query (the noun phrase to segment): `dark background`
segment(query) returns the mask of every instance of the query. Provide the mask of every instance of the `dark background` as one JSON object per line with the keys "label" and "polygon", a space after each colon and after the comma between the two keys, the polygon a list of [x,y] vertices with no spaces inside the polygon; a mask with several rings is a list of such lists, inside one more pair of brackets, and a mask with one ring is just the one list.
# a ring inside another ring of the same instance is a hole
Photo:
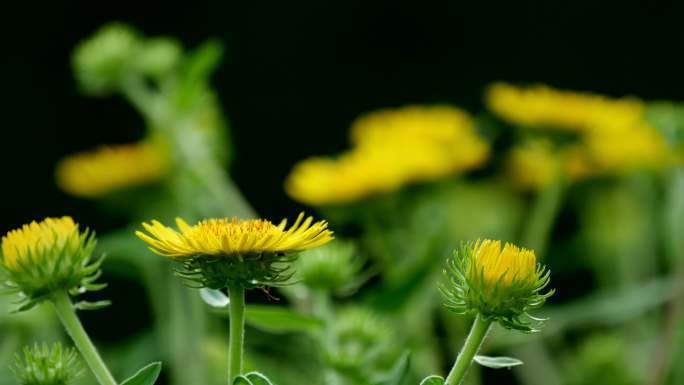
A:
{"label": "dark background", "polygon": [[612,95],[634,94],[649,99],[684,99],[683,76],[684,6],[673,1],[547,1],[467,2],[430,0],[403,4],[393,1],[317,1],[150,2],[132,1],[26,2],[22,5],[2,5],[0,82],[2,99],[0,164],[1,173],[0,229],[3,233],[28,221],[50,215],[69,215],[101,232],[120,225],[97,212],[95,203],[68,197],[53,186],[53,165],[63,155],[104,143],[128,142],[141,137],[144,127],[138,115],[120,98],[93,99],[78,95],[69,66],[69,55],[75,44],[106,22],[116,20],[130,23],[149,35],[177,36],[187,47],[193,47],[210,36],[225,42],[227,56],[213,80],[231,123],[236,152],[232,173],[244,193],[262,215],[277,219],[298,209],[282,192],[282,181],[294,162],[309,155],[333,153],[347,147],[347,126],[356,115],[375,108],[413,103],[451,102],[476,112],[481,108],[482,87],[494,80],[549,83],[553,86],[601,92]]}

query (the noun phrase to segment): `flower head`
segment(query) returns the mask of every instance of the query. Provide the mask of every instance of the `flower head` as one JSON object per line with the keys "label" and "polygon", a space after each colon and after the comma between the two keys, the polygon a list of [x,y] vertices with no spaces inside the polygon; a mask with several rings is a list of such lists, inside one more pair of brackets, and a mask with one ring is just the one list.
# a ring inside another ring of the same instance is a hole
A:
{"label": "flower head", "polygon": [[323,245],[333,239],[332,232],[327,229],[327,222],[321,221],[314,223],[312,217],[305,218],[302,212],[290,229],[285,229],[288,221],[284,220],[277,226],[269,221],[261,219],[243,220],[222,218],[203,220],[192,226],[180,218],[175,219],[179,232],[155,220],[150,223],[142,223],[147,233],[137,230],[136,235],[149,244],[152,251],[160,255],[182,262],[187,270],[184,276],[205,286],[216,289],[225,287],[232,282],[238,282],[247,287],[263,284],[279,282],[288,278],[284,273],[290,267],[280,265],[290,261],[293,253]]}
{"label": "flower head", "polygon": [[351,136],[353,148],[335,158],[317,157],[304,160],[295,166],[285,182],[285,188],[289,195],[298,201],[317,206],[349,203],[370,196],[393,191],[407,184],[430,181],[472,169],[485,162],[489,154],[489,146],[477,133],[472,120],[466,113],[456,108],[445,106],[422,107],[418,106],[409,106],[404,108],[383,110],[362,116],[352,125]]}
{"label": "flower head", "polygon": [[496,320],[506,327],[529,332],[536,331],[531,322],[523,317],[533,318],[528,314],[528,310],[540,307],[553,292],[540,293],[549,281],[549,271],[537,263],[534,251],[526,249],[507,243],[502,247],[500,241],[485,240],[464,244],[448,262],[448,267],[445,272],[449,282],[440,288],[447,301],[446,307],[461,314],[470,313],[478,313],[486,318]]}
{"label": "flower head", "polygon": [[320,290],[333,291],[344,290],[342,289],[353,287],[353,281],[357,274],[362,268],[364,260],[356,256],[354,244],[348,241],[336,240],[319,248],[304,251],[297,262],[297,275],[304,285],[310,288]]}
{"label": "flower head", "polygon": [[641,120],[645,111],[645,106],[640,100],[633,98],[612,99],[604,96],[586,93],[558,90],[542,85],[536,85],[528,87],[517,87],[513,85],[504,83],[495,83],[488,88],[486,95],[486,103],[492,111],[507,121],[527,127],[563,130],[577,132],[585,132],[589,130],[628,126]]}
{"label": "flower head", "polygon": [[23,353],[23,358],[18,354],[15,355],[15,364],[10,368],[15,375],[20,385],[67,385],[72,384],[75,379],[81,375],[83,369],[78,359],[78,355],[73,348],[63,349],[61,344],[57,343],[50,348],[47,344],[43,343],[42,345],[35,344],[32,348],[25,347]]}
{"label": "flower head", "polygon": [[59,162],[56,169],[56,180],[61,189],[70,194],[81,197],[94,198],[102,196],[117,190],[145,184],[158,180],[166,173],[169,163],[165,153],[151,143],[143,142],[142,143],[110,146],[105,146],[98,149],[68,156]]}
{"label": "flower head", "polygon": [[91,256],[95,246],[95,236],[87,230],[80,232],[78,226],[70,216],[59,218],[47,218],[40,222],[32,222],[9,232],[2,239],[2,259],[0,259],[0,270],[4,271],[8,278],[8,285],[13,292],[23,292],[26,302],[28,308],[56,290],[74,290],[78,289],[97,290],[104,286],[92,283],[99,275],[99,270],[102,259],[92,263]]}

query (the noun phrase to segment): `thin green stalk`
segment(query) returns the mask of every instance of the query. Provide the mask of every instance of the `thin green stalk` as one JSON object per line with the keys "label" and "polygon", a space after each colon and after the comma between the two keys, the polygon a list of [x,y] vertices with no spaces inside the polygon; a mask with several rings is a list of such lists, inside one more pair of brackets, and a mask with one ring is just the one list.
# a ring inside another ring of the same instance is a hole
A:
{"label": "thin green stalk", "polygon": [[533,249],[539,257],[545,254],[550,234],[558,214],[564,191],[565,183],[561,173],[559,172],[551,183],[539,192],[533,205],[531,211],[527,224],[523,231],[522,238],[523,246]]}
{"label": "thin green stalk", "polygon": [[65,290],[57,293],[52,297],[52,302],[59,317],[63,325],[73,341],[75,345],[101,385],[117,385],[117,383],[111,374],[83,327],[77,315],[69,297]]}
{"label": "thin green stalk", "polygon": [[457,357],[456,361],[445,381],[445,385],[460,385],[472,363],[473,359],[479,350],[490,328],[492,322],[489,320],[484,320],[479,314],[474,321],[469,334],[462,349]]}
{"label": "thin green stalk", "polygon": [[229,309],[230,323],[229,346],[229,384],[232,384],[233,379],[242,373],[242,369],[244,336],[245,314],[245,289],[241,286],[236,285],[227,287],[230,301]]}

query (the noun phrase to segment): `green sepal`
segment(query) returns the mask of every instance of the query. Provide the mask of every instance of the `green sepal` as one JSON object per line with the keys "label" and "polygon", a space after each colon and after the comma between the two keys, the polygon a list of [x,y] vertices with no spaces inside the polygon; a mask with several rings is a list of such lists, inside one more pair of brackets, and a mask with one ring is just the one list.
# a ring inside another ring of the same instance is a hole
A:
{"label": "green sepal", "polygon": [[141,369],[135,374],[122,382],[121,385],[153,385],[156,381],[161,371],[162,362],[154,362],[149,364]]}
{"label": "green sepal", "polygon": [[509,368],[516,366],[523,365],[523,361],[512,357],[507,357],[503,356],[497,357],[493,357],[480,355],[476,355],[473,360],[479,364],[479,365],[494,369]]}
{"label": "green sepal", "polygon": [[445,381],[446,380],[442,377],[437,375],[431,375],[427,377],[426,377],[421,381],[419,385],[444,385]]}

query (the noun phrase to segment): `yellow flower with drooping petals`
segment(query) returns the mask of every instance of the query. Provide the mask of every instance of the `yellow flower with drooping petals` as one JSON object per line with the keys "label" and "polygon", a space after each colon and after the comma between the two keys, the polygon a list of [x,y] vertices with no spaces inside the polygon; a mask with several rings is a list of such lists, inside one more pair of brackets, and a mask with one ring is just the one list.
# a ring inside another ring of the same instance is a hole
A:
{"label": "yellow flower with drooping petals", "polygon": [[243,220],[222,218],[203,220],[194,225],[190,226],[181,218],[176,218],[176,223],[180,232],[168,227],[155,220],[150,223],[142,223],[148,234],[137,230],[136,235],[149,244],[155,253],[176,259],[180,259],[204,255],[225,257],[236,256],[244,254],[279,253],[285,253],[313,248],[324,244],[333,239],[332,231],[328,230],[326,221],[321,221],[314,223],[312,217],[305,218],[302,212],[290,228],[286,230],[287,220],[283,220],[277,226],[267,220],[259,219]]}
{"label": "yellow flower with drooping petals", "polygon": [[326,220],[313,223],[313,217],[305,218],[302,212],[289,230],[285,219],[277,226],[269,221],[261,219],[242,220],[225,218],[203,220],[194,225],[190,225],[180,218],[175,219],[179,230],[172,229],[155,220],[150,223],[142,223],[147,233],[136,230],[136,235],[150,245],[150,249],[155,253],[182,262],[186,271],[179,273],[181,277],[199,284],[204,287],[219,289],[238,284],[246,288],[283,282],[290,278],[290,265],[296,252],[317,247],[330,242],[333,238],[332,232],[328,229]]}
{"label": "yellow flower with drooping petals", "polygon": [[465,112],[450,106],[410,106],[402,108],[382,110],[362,116],[352,125],[351,133],[352,149],[336,158],[315,157],[302,161],[295,166],[285,182],[285,188],[288,194],[298,201],[316,206],[347,203],[378,194],[389,192],[408,184],[429,181],[473,169],[486,161],[489,155],[489,146],[477,133],[472,118]]}
{"label": "yellow flower with drooping petals", "polygon": [[97,149],[68,156],[61,160],[56,167],[56,181],[60,188],[70,194],[81,197],[96,198],[118,190],[151,183],[157,181],[167,172],[169,164],[168,155],[155,144],[147,142],[129,144],[104,146]]}
{"label": "yellow flower with drooping petals", "polygon": [[495,83],[487,89],[485,101],[489,109],[508,122],[524,126],[551,129],[565,130],[575,132],[585,132],[595,130],[602,130],[633,125],[641,121],[645,112],[645,105],[639,99],[628,97],[616,99],[594,94],[559,90],[542,85],[537,85],[526,87],[518,87],[505,83]]}

